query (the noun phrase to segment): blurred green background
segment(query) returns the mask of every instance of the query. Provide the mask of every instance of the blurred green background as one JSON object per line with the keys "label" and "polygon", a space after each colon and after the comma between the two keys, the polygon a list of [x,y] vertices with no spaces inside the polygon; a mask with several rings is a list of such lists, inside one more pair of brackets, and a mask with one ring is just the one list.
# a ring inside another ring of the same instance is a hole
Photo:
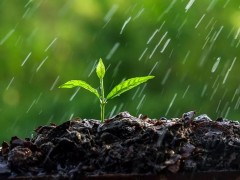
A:
{"label": "blurred green background", "polygon": [[129,111],[132,115],[137,116],[141,113],[153,118],[168,117],[179,117],[185,112],[194,110],[199,114],[207,113],[213,120],[220,116],[230,119],[239,119],[240,89],[239,79],[240,53],[240,1],[234,0],[203,0],[199,1],[189,0],[166,0],[124,1],[70,0],[66,1],[62,0],[51,1],[43,0],[0,0],[0,7],[0,125],[0,140],[9,140],[11,136],[29,137],[36,126],[52,122],[59,124],[73,117],[100,119],[100,110],[99,103],[95,96],[82,89],[57,89],[59,85],[71,79],[79,79],[87,81],[95,88],[99,88],[99,82],[94,70],[98,59],[102,58],[107,69],[105,80],[105,88],[108,93],[112,87],[124,79],[137,76],[156,75],[155,79],[149,81],[146,85],[142,85],[108,102],[106,109],[106,118],[122,111]]}

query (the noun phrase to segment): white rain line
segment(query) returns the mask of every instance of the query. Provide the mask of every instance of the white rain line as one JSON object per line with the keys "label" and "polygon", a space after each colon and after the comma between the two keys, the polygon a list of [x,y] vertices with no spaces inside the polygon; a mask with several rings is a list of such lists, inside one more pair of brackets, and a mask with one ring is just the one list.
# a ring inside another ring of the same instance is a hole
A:
{"label": "white rain line", "polygon": [[190,53],[190,50],[188,50],[187,54],[186,54],[182,63],[183,64],[185,64],[188,57]]}
{"label": "white rain line", "polygon": [[105,23],[106,22],[110,21],[112,17],[117,10],[118,9],[118,5],[114,4],[116,5],[113,5],[112,7],[107,13],[104,18]]}
{"label": "white rain line", "polygon": [[39,70],[48,58],[48,55],[40,64],[37,68],[36,71],[37,73]]}
{"label": "white rain line", "polygon": [[206,46],[207,44],[210,39],[208,36],[202,48],[202,51]]}
{"label": "white rain line", "polygon": [[215,89],[214,87],[214,90],[211,96],[210,95],[210,100],[211,102],[218,89],[219,85],[219,82],[216,87]]}
{"label": "white rain line", "polygon": [[116,104],[112,109],[110,113],[109,117],[112,117],[113,116],[115,111],[117,107]]}
{"label": "white rain line", "polygon": [[208,5],[206,12],[207,11],[208,12],[214,7],[217,2],[217,0],[214,0],[210,1],[209,7]]}
{"label": "white rain line", "polygon": [[123,107],[124,107],[124,103],[121,103],[116,112],[118,112],[122,111]]}
{"label": "white rain line", "polygon": [[41,92],[35,102],[37,104],[41,97],[43,93]]}
{"label": "white rain line", "polygon": [[73,120],[72,119],[74,115],[74,113],[72,113],[69,118],[69,120]]}
{"label": "white rain line", "polygon": [[223,7],[224,8],[226,8],[227,4],[231,1],[229,0],[227,0]]}
{"label": "white rain line", "polygon": [[149,44],[154,37],[159,31],[159,29],[156,29],[149,39],[148,38],[147,44]]}
{"label": "white rain line", "polygon": [[156,62],[152,69],[151,70],[148,75],[152,75],[151,74],[153,71],[157,66],[159,62],[160,61]]}
{"label": "white rain line", "polygon": [[166,112],[165,115],[166,117],[168,115],[169,111],[173,104],[177,96],[177,93],[175,93],[173,98],[172,99]]}
{"label": "white rain line", "polygon": [[152,40],[158,31],[159,33],[160,31],[164,25],[165,23],[165,21],[164,21],[159,28],[155,30],[150,38],[148,39],[147,44],[149,44]]}
{"label": "white rain line", "polygon": [[225,84],[226,80],[227,79],[229,74],[233,67],[237,57],[235,57],[231,65],[226,74],[222,83],[223,84]]}
{"label": "white rain line", "polygon": [[238,97],[238,99],[235,106],[234,105],[234,110],[237,110],[239,108],[240,102],[240,97]]}
{"label": "white rain line", "polygon": [[214,19],[214,17],[212,17],[207,25],[206,24],[205,30],[208,29],[208,28],[212,23]]}
{"label": "white rain line", "polygon": [[24,60],[21,65],[22,67],[24,65],[31,55],[32,53],[31,51]]}
{"label": "white rain line", "polygon": [[175,0],[171,1],[171,2],[168,7],[163,11],[165,12],[161,13],[162,14],[158,17],[157,21],[160,21],[163,16],[168,13],[177,1],[178,0]]}
{"label": "white rain line", "polygon": [[156,50],[159,46],[168,33],[169,32],[165,32],[165,33],[162,37],[158,43],[155,47],[151,54],[150,53],[149,59],[151,59]]}
{"label": "white rain line", "polygon": [[240,28],[238,28],[237,32],[234,38],[235,39],[237,39],[240,33]]}
{"label": "white rain line", "polygon": [[205,16],[207,14],[203,14],[203,15],[198,22],[195,27],[195,30],[197,28]]}
{"label": "white rain line", "polygon": [[187,12],[191,7],[195,1],[196,0],[190,0],[186,6],[185,8],[185,12]]}
{"label": "white rain line", "polygon": [[81,88],[82,87],[78,87],[74,93],[70,98],[69,101],[72,101],[77,94],[78,92]]}
{"label": "white rain line", "polygon": [[162,54],[170,42],[172,40],[169,38],[164,45],[161,51],[160,51]]}
{"label": "white rain line", "polygon": [[142,96],[142,94],[147,85],[147,83],[145,83],[141,89],[140,87],[141,90],[138,95],[138,97]]}
{"label": "white rain line", "polygon": [[211,88],[213,88],[211,89],[215,88],[216,85],[219,80],[219,77],[221,76],[217,75],[217,77],[213,83]]}
{"label": "white rain line", "polygon": [[146,9],[142,8],[136,15],[133,19],[134,20],[140,17],[140,16],[144,11]]}
{"label": "white rain line", "polygon": [[37,101],[34,99],[32,103],[26,112],[27,113],[28,113],[35,103]]}
{"label": "white rain line", "polygon": [[14,76],[10,81],[6,88],[7,91],[13,82],[14,80]]}
{"label": "white rain line", "polygon": [[4,36],[0,42],[0,45],[3,45],[12,34],[14,33],[15,29],[12,29],[12,30],[8,32],[5,36],[5,38]]}
{"label": "white rain line", "polygon": [[190,85],[188,85],[182,97],[183,100],[190,87]]}
{"label": "white rain line", "polygon": [[212,68],[211,72],[214,73],[216,70],[220,62],[221,58],[222,57],[218,57]]}
{"label": "white rain line", "polygon": [[57,77],[53,83],[50,89],[51,92],[55,87],[59,79],[59,76],[57,76]]}
{"label": "white rain line", "polygon": [[221,32],[224,26],[221,26],[221,27],[214,38],[213,41],[217,41],[216,40]]}
{"label": "white rain line", "polygon": [[139,86],[132,97],[132,99],[133,101],[136,97],[140,89],[140,88]]}
{"label": "white rain line", "polygon": [[179,32],[180,32],[182,28],[183,28],[187,21],[187,19],[184,19],[184,20],[177,30]]}
{"label": "white rain line", "polygon": [[170,68],[169,68],[164,77],[161,83],[161,85],[163,85],[167,82],[166,81],[168,78],[170,74],[172,69]]}
{"label": "white rain line", "polygon": [[107,60],[109,60],[116,51],[120,45],[120,43],[118,42],[116,43],[115,43],[113,47],[110,51],[106,57]]}
{"label": "white rain line", "polygon": [[139,103],[136,109],[139,110],[141,106],[142,105],[144,100],[146,96],[145,94],[144,94]]}
{"label": "white rain line", "polygon": [[220,100],[217,107],[216,112],[217,114],[221,103],[221,100]]}
{"label": "white rain line", "polygon": [[236,49],[238,47],[240,43],[240,38],[236,46]]}
{"label": "white rain line", "polygon": [[30,8],[28,8],[24,13],[22,17],[24,19],[27,15],[30,10]]}
{"label": "white rain line", "polygon": [[53,45],[58,38],[57,37],[53,39],[53,40],[49,45],[44,51],[45,52]]}
{"label": "white rain line", "polygon": [[239,91],[238,87],[235,91],[235,92],[232,98],[231,102],[233,102],[236,96],[239,92]]}
{"label": "white rain line", "polygon": [[131,18],[131,15],[124,23],[121,29],[120,34],[122,34],[124,29],[129,22],[130,22]]}
{"label": "white rain line", "polygon": [[97,59],[94,63],[90,72],[88,75],[89,78],[94,71],[97,65],[98,61]]}
{"label": "white rain line", "polygon": [[138,60],[140,61],[148,49],[149,48],[145,48],[145,49],[141,55]]}
{"label": "white rain line", "polygon": [[228,107],[226,112],[224,118],[227,118],[229,113],[231,109],[231,107]]}
{"label": "white rain line", "polygon": [[201,94],[201,97],[203,97],[208,87],[208,86],[209,85],[205,84]]}
{"label": "white rain line", "polygon": [[24,7],[26,8],[33,0],[29,0],[25,5]]}

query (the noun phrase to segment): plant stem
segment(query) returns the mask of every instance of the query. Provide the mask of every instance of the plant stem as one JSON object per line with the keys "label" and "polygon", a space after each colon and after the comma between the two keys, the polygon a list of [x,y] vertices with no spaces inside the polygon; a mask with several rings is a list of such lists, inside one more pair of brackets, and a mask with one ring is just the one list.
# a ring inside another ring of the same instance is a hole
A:
{"label": "plant stem", "polygon": [[101,121],[103,124],[104,120],[105,108],[106,100],[105,102],[104,91],[103,79],[104,78],[100,79],[100,83],[101,95],[100,103],[101,109]]}

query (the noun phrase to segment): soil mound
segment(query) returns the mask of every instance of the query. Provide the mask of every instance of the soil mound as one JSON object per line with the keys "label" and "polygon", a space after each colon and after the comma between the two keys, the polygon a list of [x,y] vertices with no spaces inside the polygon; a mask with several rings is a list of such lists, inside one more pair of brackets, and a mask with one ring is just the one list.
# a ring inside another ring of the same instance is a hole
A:
{"label": "soil mound", "polygon": [[195,111],[185,112],[181,118],[173,118],[169,120],[165,118],[157,119],[151,119],[146,116],[141,115],[137,117],[132,116],[127,112],[120,113],[114,117],[106,120],[102,125],[98,120],[88,119],[76,119],[65,122],[59,125],[52,124],[38,127],[35,131],[36,135],[32,138],[21,139],[17,137],[13,137],[9,143],[3,141],[0,153],[0,174],[5,174],[6,176],[23,175],[27,175],[42,176],[50,174],[56,174],[63,177],[72,177],[111,174],[136,174],[155,175],[165,173],[197,172],[208,171],[240,171],[240,123],[235,121],[231,121],[220,118],[214,121],[210,119],[207,115],[202,115],[195,117]]}

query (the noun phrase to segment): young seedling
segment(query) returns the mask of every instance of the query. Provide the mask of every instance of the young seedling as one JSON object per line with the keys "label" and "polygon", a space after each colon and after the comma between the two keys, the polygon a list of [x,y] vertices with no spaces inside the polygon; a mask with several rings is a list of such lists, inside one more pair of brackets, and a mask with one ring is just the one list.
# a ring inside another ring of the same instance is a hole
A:
{"label": "young seedling", "polygon": [[105,67],[101,58],[100,58],[96,68],[96,73],[100,81],[100,95],[99,92],[97,90],[90,85],[84,81],[80,80],[71,80],[58,87],[61,88],[66,88],[81,87],[93,93],[97,96],[100,101],[101,115],[101,122],[104,122],[105,106],[108,100],[112,99],[129,90],[149,80],[150,79],[154,78],[154,76],[148,76],[131,78],[124,81],[115,86],[105,98],[104,89],[103,79],[105,74]]}

